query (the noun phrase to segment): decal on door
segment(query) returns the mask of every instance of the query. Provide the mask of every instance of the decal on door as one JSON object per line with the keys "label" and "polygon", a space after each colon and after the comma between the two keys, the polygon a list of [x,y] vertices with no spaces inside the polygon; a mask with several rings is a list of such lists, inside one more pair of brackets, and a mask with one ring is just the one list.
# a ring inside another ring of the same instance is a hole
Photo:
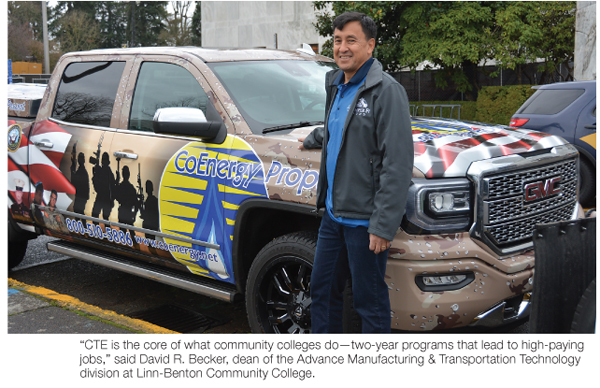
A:
{"label": "decal on door", "polygon": [[218,245],[220,249],[212,248],[165,239],[166,243],[172,245],[171,252],[177,261],[187,266],[191,272],[233,283],[231,253],[234,226],[238,208],[243,201],[249,198],[267,197],[264,175],[263,164],[249,144],[238,138],[229,135],[223,144],[213,145],[200,142],[189,143],[178,151],[167,164],[162,176],[159,194],[160,202],[160,228],[161,232]]}

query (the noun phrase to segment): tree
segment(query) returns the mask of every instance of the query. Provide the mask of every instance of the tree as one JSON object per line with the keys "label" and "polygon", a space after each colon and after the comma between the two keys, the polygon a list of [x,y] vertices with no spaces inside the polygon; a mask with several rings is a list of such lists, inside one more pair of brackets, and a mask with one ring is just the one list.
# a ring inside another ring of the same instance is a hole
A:
{"label": "tree", "polygon": [[195,5],[195,9],[192,18],[191,28],[192,40],[192,44],[196,46],[202,46],[202,41],[201,36],[202,38],[201,23],[201,3],[199,0]]}
{"label": "tree", "polygon": [[126,16],[127,12],[127,4],[123,2],[118,2],[109,1],[105,2],[98,2],[96,9],[96,17],[99,22],[100,34],[100,39],[99,48],[119,48],[126,44],[128,41],[126,34],[127,26],[127,20]]}
{"label": "tree", "polygon": [[[14,61],[21,61],[32,60],[43,63],[44,59],[44,52],[43,47],[41,2],[8,2],[8,35],[7,44],[8,58]],[[49,40],[49,55],[51,70],[60,56],[60,52],[56,46],[56,42]],[[51,15],[51,9],[48,14]]]}
{"label": "tree", "polygon": [[60,35],[58,39],[62,52],[88,50],[98,47],[100,32],[98,22],[91,18],[82,11],[77,10],[73,10],[60,18],[58,24]]}
{"label": "tree", "polygon": [[[544,39],[542,40],[540,58],[544,59],[544,64],[541,68],[544,72],[544,76],[549,78],[548,82],[563,81],[561,77],[554,78],[560,65],[566,65],[569,75],[566,80],[573,80],[573,68],[572,63],[574,59],[575,31],[576,9],[576,2],[572,1],[562,1],[556,2],[546,1],[542,1],[538,11],[543,17],[540,28],[544,33]],[[547,82],[543,78],[540,83]]]}
{"label": "tree", "polygon": [[189,10],[193,2],[191,1],[173,1],[171,4],[173,8],[173,14],[169,14],[167,21],[167,27],[163,30],[159,36],[159,40],[160,42],[170,46],[186,46],[192,44],[192,31],[191,18],[188,16]]}
{"label": "tree", "polygon": [[[448,85],[448,79],[456,84],[459,91],[467,93],[467,98],[474,99],[477,89],[477,64],[486,58],[490,50],[489,28],[493,25],[494,2],[410,2],[315,2],[315,8],[320,12],[317,16],[316,28],[323,37],[331,35],[333,18],[346,11],[358,11],[369,15],[378,25],[378,37],[374,55],[383,64],[385,71],[397,71],[407,66],[413,69],[422,64],[429,64],[429,68],[435,67],[440,69],[436,74],[436,85],[443,88]],[[332,55],[330,38],[323,50],[324,55]],[[326,11],[330,3],[333,15]]]}
{"label": "tree", "polygon": [[[126,33],[131,46],[156,46],[159,42],[158,38],[161,32],[166,29],[166,25],[162,22],[167,20],[168,14],[166,9],[167,1],[131,1],[127,3],[127,18],[128,24]],[[133,32],[133,44],[132,41],[132,30]]]}
{"label": "tree", "polygon": [[[497,13],[494,34],[493,57],[497,60],[499,68],[515,70],[518,76],[518,83],[522,84],[523,67],[534,62],[539,58],[545,61],[537,68],[543,72],[540,83],[544,83],[547,79],[551,78],[559,65],[564,63],[572,80],[572,68],[570,64],[573,60],[574,52],[574,34],[576,2],[557,2],[535,1],[533,2],[508,2],[505,7]],[[529,79],[528,83],[534,83],[534,79]]]}
{"label": "tree", "polygon": [[10,1],[7,6],[8,16],[8,23],[17,26],[22,26],[26,24],[30,29],[34,39],[42,40],[42,19],[41,2],[19,1]]}

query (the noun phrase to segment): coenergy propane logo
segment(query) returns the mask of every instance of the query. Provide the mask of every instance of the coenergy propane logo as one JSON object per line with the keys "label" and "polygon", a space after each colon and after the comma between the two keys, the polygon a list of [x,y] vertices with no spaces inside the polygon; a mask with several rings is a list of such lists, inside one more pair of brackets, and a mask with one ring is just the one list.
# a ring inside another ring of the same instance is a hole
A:
{"label": "coenergy propane logo", "polygon": [[233,283],[231,256],[233,233],[237,211],[242,202],[248,198],[267,197],[263,165],[253,149],[243,140],[229,135],[223,144],[215,145],[199,142],[190,143],[175,153],[167,165],[162,177],[159,195],[160,201],[160,227],[163,232],[218,245],[220,249],[208,248],[195,244],[164,240],[189,247],[189,250],[176,250],[171,252],[175,259],[186,266],[193,273]]}

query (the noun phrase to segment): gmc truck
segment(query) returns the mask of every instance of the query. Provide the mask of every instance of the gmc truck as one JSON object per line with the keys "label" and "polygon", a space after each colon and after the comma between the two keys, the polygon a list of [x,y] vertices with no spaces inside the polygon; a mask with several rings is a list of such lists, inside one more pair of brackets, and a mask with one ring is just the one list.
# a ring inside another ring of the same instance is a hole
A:
{"label": "gmc truck", "polygon": [[[57,237],[47,244],[50,250],[231,302],[244,298],[252,332],[310,333],[310,278],[321,212],[314,206],[321,150],[300,150],[299,141],[323,123],[325,102],[324,76],[336,63],[305,49],[286,51],[262,49],[220,50],[188,47],[93,50],[66,54],[60,59],[46,88],[11,85],[8,96],[8,200],[9,269],[17,266],[24,256],[28,240],[42,234]],[[415,159],[407,209],[389,255],[386,277],[391,298],[390,317],[394,330],[427,331],[473,326],[494,327],[527,317],[535,263],[532,236],[535,224],[583,218],[578,201],[578,152],[561,138],[533,131],[468,122],[412,117]]]}

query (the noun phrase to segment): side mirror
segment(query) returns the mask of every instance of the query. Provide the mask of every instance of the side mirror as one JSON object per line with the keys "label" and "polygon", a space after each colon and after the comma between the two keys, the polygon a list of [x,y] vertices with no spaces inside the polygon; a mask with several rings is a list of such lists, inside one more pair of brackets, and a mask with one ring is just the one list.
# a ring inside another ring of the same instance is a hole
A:
{"label": "side mirror", "polygon": [[155,133],[174,134],[198,137],[204,140],[210,140],[215,138],[219,133],[222,123],[214,121],[211,122],[207,121],[206,117],[202,110],[196,108],[184,107],[171,107],[167,108],[162,108],[157,110],[153,118],[153,128]]}

